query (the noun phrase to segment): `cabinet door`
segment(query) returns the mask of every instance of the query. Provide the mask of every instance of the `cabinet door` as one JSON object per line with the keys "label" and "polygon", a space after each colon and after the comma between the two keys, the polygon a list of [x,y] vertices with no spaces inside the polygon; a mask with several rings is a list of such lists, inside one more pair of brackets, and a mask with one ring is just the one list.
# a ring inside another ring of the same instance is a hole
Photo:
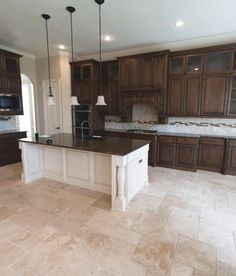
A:
{"label": "cabinet door", "polygon": [[184,56],[179,56],[175,57],[172,57],[170,60],[170,73],[171,75],[175,75],[184,74],[184,70],[185,58]]}
{"label": "cabinet door", "polygon": [[78,92],[79,102],[82,104],[93,104],[93,102],[94,96],[92,92],[93,92],[93,83],[90,81],[81,81],[79,85],[78,84],[79,94]]}
{"label": "cabinet door", "polygon": [[152,88],[153,84],[153,67],[152,58],[148,58],[143,60],[142,61],[142,88]]}
{"label": "cabinet door", "polygon": [[129,61],[125,61],[121,60],[119,63],[120,69],[120,86],[121,90],[130,89],[130,63]]}
{"label": "cabinet door", "polygon": [[232,75],[231,77],[230,84],[229,99],[228,103],[227,114],[230,116],[235,116],[236,114],[236,75]]}
{"label": "cabinet door", "polygon": [[210,76],[206,76],[204,79],[204,85],[202,101],[202,106],[201,115],[218,116],[224,116],[226,113],[226,108],[228,81],[228,75],[212,75]]}
{"label": "cabinet door", "polygon": [[135,59],[130,61],[130,67],[131,83],[131,89],[140,89],[142,87],[141,74],[142,65],[142,61],[138,59]]}
{"label": "cabinet door", "polygon": [[197,159],[197,147],[194,145],[188,145],[178,144],[176,150],[176,166],[182,169],[196,171]]}
{"label": "cabinet door", "polygon": [[226,170],[231,174],[232,174],[236,175],[236,146],[230,146],[228,150],[228,160],[226,161],[227,163],[227,168]]}
{"label": "cabinet door", "polygon": [[203,55],[197,54],[199,55],[189,55],[187,56],[186,69],[186,73],[189,74],[201,74],[203,70]]}
{"label": "cabinet door", "polygon": [[178,115],[181,113],[182,105],[183,86],[183,79],[181,78],[171,78],[169,79],[168,98],[168,114],[171,115]]}
{"label": "cabinet door", "polygon": [[224,140],[222,139],[215,139],[202,138],[200,141],[198,159],[198,167],[201,169],[216,171],[220,172],[222,168],[223,157],[224,151]]}
{"label": "cabinet door", "polygon": [[190,77],[186,79],[185,80],[184,98],[183,100],[184,104],[183,109],[183,115],[200,115],[200,102],[201,82],[201,77]]}
{"label": "cabinet door", "polygon": [[4,73],[0,73],[0,93],[5,93],[5,89],[6,91],[5,86],[5,77]]}
{"label": "cabinet door", "polygon": [[6,56],[5,59],[5,67],[6,73],[15,74],[20,75],[19,62],[19,58],[8,56]]}
{"label": "cabinet door", "polygon": [[7,74],[5,79],[6,93],[16,93],[20,94],[21,92],[21,84],[20,77],[17,75]]}
{"label": "cabinet door", "polygon": [[158,158],[158,164],[162,166],[168,166],[173,167],[175,164],[175,156],[176,146],[175,144],[163,143],[159,143]]}
{"label": "cabinet door", "polygon": [[153,88],[166,87],[166,83],[167,65],[167,61],[166,57],[161,56],[153,58]]}

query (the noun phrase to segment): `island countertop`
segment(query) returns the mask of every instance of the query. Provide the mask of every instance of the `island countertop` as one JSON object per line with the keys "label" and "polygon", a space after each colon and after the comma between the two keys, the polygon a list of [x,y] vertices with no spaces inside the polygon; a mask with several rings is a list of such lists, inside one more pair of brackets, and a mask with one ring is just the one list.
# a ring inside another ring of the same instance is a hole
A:
{"label": "island countertop", "polygon": [[23,142],[44,145],[59,147],[69,148],[77,150],[89,151],[107,154],[124,156],[150,143],[152,141],[127,138],[112,137],[92,138],[87,138],[83,139],[76,137],[71,134],[67,133],[58,134],[52,135],[48,137],[41,137],[36,141],[35,137],[22,138],[17,141]]}

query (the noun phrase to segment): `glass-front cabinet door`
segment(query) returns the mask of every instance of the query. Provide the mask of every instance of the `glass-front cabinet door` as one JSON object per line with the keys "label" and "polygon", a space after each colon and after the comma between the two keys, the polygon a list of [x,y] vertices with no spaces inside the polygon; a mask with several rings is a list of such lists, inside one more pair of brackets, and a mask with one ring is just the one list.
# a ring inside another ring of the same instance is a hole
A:
{"label": "glass-front cabinet door", "polygon": [[180,56],[176,57],[172,57],[170,60],[170,74],[173,75],[177,75],[184,74],[184,56]]}
{"label": "glass-front cabinet door", "polygon": [[228,115],[236,116],[236,75],[232,75],[231,80],[230,94],[229,101]]}
{"label": "glass-front cabinet door", "polygon": [[230,70],[231,70],[232,58],[232,51],[223,51],[221,52],[215,52],[207,53],[206,56],[206,63],[205,72],[226,72]]}
{"label": "glass-front cabinet door", "polygon": [[203,55],[199,54],[200,55],[191,55],[187,56],[186,70],[187,74],[198,74],[202,73],[203,69]]}

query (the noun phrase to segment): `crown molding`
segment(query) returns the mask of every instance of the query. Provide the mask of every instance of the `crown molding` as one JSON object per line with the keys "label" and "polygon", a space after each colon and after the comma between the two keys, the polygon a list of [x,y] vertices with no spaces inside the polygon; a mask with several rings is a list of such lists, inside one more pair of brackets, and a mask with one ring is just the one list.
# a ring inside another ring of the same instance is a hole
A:
{"label": "crown molding", "polygon": [[0,44],[0,49],[15,53],[16,53],[23,56],[31,58],[34,58],[35,60],[36,56],[35,55],[27,53],[23,51],[16,49]]}

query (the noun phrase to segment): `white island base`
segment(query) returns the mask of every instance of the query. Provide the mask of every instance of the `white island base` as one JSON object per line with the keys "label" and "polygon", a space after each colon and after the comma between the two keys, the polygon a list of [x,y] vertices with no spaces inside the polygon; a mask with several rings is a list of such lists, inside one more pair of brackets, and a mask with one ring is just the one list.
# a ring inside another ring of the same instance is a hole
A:
{"label": "white island base", "polygon": [[22,176],[22,182],[28,183],[43,177],[53,180],[100,192],[107,194],[111,194],[112,210],[124,210],[128,207],[128,203],[140,190],[144,186],[148,184],[148,152],[149,146],[148,144],[124,156],[107,154],[100,153],[53,146],[34,143],[29,143],[20,141],[19,146],[22,152],[23,171]]}

